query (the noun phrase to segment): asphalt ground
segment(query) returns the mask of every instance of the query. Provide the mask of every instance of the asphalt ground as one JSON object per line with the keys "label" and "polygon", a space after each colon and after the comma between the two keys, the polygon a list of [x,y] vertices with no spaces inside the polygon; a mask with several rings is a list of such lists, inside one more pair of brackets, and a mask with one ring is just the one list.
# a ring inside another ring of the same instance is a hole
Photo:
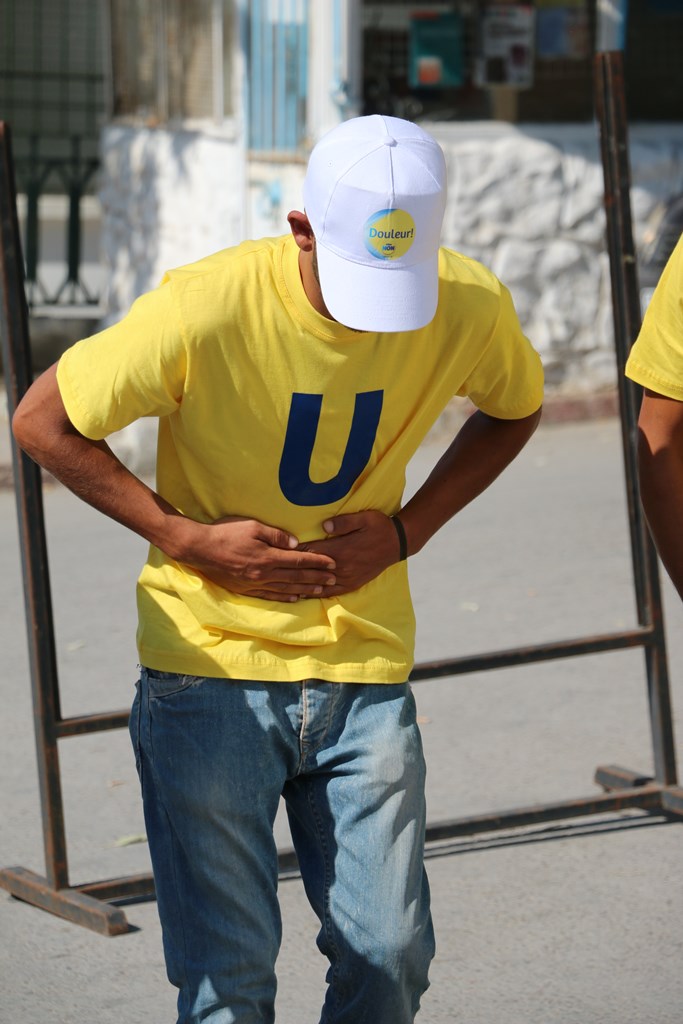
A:
{"label": "asphalt ground", "polygon": [[[450,840],[427,850],[438,951],[418,1021],[424,1024],[677,1024],[683,1020],[683,829],[681,823],[635,810]],[[453,521],[409,564],[418,624],[417,662],[617,631],[636,625],[618,422],[609,420],[542,426],[523,453],[494,486]],[[592,776],[597,765],[616,764],[648,775],[653,767],[643,652],[638,648],[415,683],[428,765],[428,802],[430,823],[599,794]],[[0,1023],[5,1024],[172,1024],[176,997],[165,979],[156,903],[143,901],[124,908],[132,930],[118,937],[102,937],[0,892]],[[63,715],[113,710],[129,706],[136,676],[134,584],[146,545],[52,484],[44,496]],[[19,865],[43,874],[44,863],[18,539],[13,493],[0,489],[0,702],[0,867]],[[149,871],[137,778],[125,729],[63,740],[59,747],[72,884]],[[297,876],[280,883],[284,939],[278,966],[277,1024],[315,1024],[320,1014],[326,966],[314,945],[317,926]],[[662,580],[679,763],[683,758],[683,609],[667,578]],[[442,449],[437,441],[423,445],[410,468],[408,491],[424,477]],[[278,843],[289,847],[286,820],[277,819]]]}

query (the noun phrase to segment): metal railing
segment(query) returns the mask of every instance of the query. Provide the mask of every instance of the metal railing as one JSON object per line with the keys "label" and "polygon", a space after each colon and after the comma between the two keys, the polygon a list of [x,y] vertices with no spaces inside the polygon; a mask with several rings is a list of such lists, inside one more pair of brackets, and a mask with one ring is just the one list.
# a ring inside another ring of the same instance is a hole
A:
{"label": "metal railing", "polygon": [[[18,191],[26,195],[26,212],[24,234],[26,298],[30,308],[39,305],[98,305],[100,296],[86,284],[83,277],[83,205],[99,166],[97,157],[82,155],[83,140],[76,135],[69,140],[70,153],[65,156],[42,155],[41,142],[37,136],[30,136],[26,156],[17,156],[14,162]],[[64,246],[60,261],[64,266],[64,277],[54,285],[48,284],[40,272],[44,254],[41,250],[41,225],[40,208],[41,198],[60,194],[68,199],[68,208],[64,228]]]}

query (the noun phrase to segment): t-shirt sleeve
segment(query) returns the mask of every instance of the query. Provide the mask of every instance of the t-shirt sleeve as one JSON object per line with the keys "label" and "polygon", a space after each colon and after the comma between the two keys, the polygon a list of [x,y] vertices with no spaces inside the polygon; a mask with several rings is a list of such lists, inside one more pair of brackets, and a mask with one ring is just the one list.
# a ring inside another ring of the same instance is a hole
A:
{"label": "t-shirt sleeve", "polygon": [[504,419],[517,419],[530,415],[539,409],[543,401],[544,374],[540,357],[522,331],[509,291],[501,284],[499,313],[488,342],[484,347],[482,353],[458,392],[459,396],[466,396],[483,412],[494,417]]}
{"label": "t-shirt sleeve", "polygon": [[77,430],[91,439],[99,440],[142,417],[149,416],[162,417],[176,410],[182,401],[188,358],[183,330],[173,297],[171,284],[166,278],[160,287],[136,300],[129,312],[120,322],[74,345],[63,354],[57,367],[57,381],[68,417]]}
{"label": "t-shirt sleeve", "polygon": [[678,400],[683,400],[683,236],[681,236],[664,269],[643,319],[642,327],[628,357],[625,373],[630,379],[656,392]]}

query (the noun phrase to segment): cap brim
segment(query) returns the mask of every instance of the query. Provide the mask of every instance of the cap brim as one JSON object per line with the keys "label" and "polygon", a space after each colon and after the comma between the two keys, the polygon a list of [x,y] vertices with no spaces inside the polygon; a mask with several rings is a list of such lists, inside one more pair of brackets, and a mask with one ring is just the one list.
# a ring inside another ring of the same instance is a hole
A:
{"label": "cap brim", "polygon": [[382,265],[375,267],[348,261],[319,244],[316,248],[320,285],[325,305],[334,319],[355,330],[378,332],[397,332],[421,329],[432,320],[436,312],[438,300],[438,252],[424,261],[410,266]]}

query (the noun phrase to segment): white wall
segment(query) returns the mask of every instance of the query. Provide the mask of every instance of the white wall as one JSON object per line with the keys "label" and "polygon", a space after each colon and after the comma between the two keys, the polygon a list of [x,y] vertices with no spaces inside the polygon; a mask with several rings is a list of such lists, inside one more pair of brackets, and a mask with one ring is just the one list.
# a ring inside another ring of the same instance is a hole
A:
{"label": "white wall", "polygon": [[237,242],[245,229],[245,162],[241,140],[230,125],[219,128],[176,131],[113,125],[106,127],[102,137],[101,203],[102,207],[102,256],[105,267],[105,302],[108,323],[120,317],[138,295],[158,284],[165,270],[189,262]]}

